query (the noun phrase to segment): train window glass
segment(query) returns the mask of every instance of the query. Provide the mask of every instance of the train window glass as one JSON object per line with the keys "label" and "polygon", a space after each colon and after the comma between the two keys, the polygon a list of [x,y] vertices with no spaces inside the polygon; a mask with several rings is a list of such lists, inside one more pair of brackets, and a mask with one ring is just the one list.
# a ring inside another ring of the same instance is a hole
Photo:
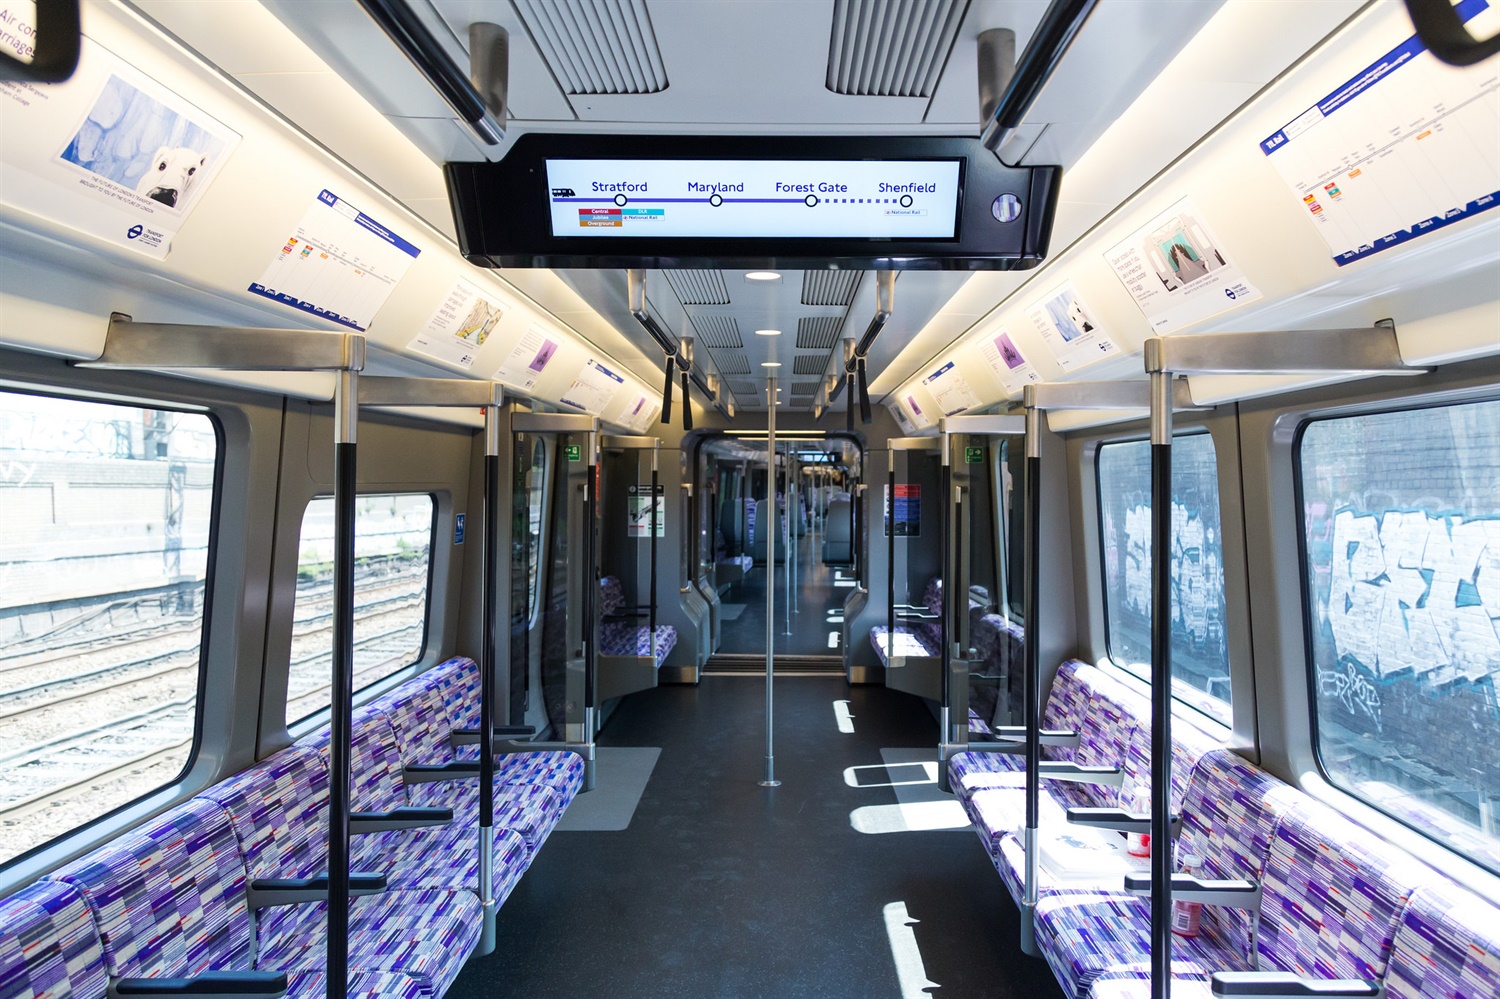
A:
{"label": "train window glass", "polygon": [[541,602],[541,567],[543,548],[544,509],[548,451],[544,441],[537,439],[533,451],[533,458],[527,473],[529,550],[527,583],[530,604],[529,623],[536,624]]}
{"label": "train window glass", "polygon": [[1311,421],[1302,432],[1298,455],[1315,742],[1322,768],[1330,781],[1499,873],[1500,861],[1500,576],[1500,401]]}
{"label": "train window glass", "polygon": [[[1212,438],[1206,433],[1177,436],[1173,449],[1172,502],[1173,506],[1171,638],[1173,696],[1225,725],[1232,724],[1228,655],[1224,628],[1226,615],[1216,457]],[[1097,461],[1108,654],[1112,661],[1143,679],[1149,679],[1151,652],[1151,481],[1149,441],[1107,443],[1099,448]]]}
{"label": "train window glass", "polygon": [[7,775],[0,787],[0,863],[4,863],[176,780],[191,762],[197,717],[206,586],[219,444],[216,428],[207,415],[0,392],[0,653],[0,749]]}
{"label": "train window glass", "polygon": [[[354,690],[360,690],[418,661],[424,653],[432,541],[435,528],[435,505],[430,495],[378,494],[357,497],[354,614]],[[301,528],[285,719],[289,725],[329,706],[332,646],[334,510],[332,497],[318,497],[307,505]]]}
{"label": "train window glass", "polygon": [[1012,619],[1024,620],[1024,495],[1022,491],[1024,471],[1024,448],[1015,445],[1007,438],[1001,442],[998,448],[999,457],[997,491],[1000,500],[998,511],[1000,522],[998,526],[1004,563],[1005,597]]}

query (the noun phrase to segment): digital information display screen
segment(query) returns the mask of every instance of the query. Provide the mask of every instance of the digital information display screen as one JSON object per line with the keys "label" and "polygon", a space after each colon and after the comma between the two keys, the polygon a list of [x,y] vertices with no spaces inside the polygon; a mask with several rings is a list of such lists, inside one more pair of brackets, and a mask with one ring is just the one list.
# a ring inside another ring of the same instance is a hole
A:
{"label": "digital information display screen", "polygon": [[910,160],[750,160],[550,159],[545,160],[552,236],[561,237],[854,238],[901,239],[955,239],[960,201],[961,159]]}

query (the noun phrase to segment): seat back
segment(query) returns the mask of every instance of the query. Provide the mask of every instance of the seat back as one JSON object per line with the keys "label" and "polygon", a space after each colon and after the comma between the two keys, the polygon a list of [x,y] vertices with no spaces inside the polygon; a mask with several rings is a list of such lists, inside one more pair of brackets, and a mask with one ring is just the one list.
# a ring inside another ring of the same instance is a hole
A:
{"label": "seat back", "polygon": [[[350,808],[356,811],[385,811],[407,805],[402,772],[402,758],[396,733],[388,716],[374,703],[355,708],[351,720],[351,761]],[[327,766],[330,752],[330,733],[325,726],[297,743],[318,750]]]}
{"label": "seat back", "polygon": [[96,920],[108,974],[119,977],[192,977],[208,970],[252,970],[252,928],[246,902],[246,870],[230,817],[214,802],[197,797],[54,873],[49,879],[71,886],[83,897]]}
{"label": "seat back", "polygon": [[618,577],[612,576],[601,577],[600,586],[600,598],[599,613],[603,616],[619,613],[625,607],[625,600],[623,587]]}
{"label": "seat back", "polygon": [[1468,893],[1452,887],[1423,886],[1413,893],[1397,928],[1386,978],[1385,999],[1486,999],[1500,995],[1500,910]]}
{"label": "seat back", "polygon": [[400,759],[403,764],[435,765],[450,762],[455,756],[451,742],[451,726],[443,694],[445,663],[426,672],[377,699],[371,706],[380,711],[390,720],[397,742]]}
{"label": "seat back", "polygon": [[217,804],[227,813],[240,846],[250,878],[288,878],[312,876],[323,872],[327,864],[328,775],[323,756],[314,748],[297,744],[201,793],[198,797]]}
{"label": "seat back", "polygon": [[0,901],[0,999],[105,999],[107,988],[107,974],[102,945],[95,921],[81,893],[70,884],[43,879]]}
{"label": "seat back", "polygon": [[846,498],[831,500],[828,504],[824,533],[823,552],[824,563],[844,564],[852,561],[852,507],[850,501]]}

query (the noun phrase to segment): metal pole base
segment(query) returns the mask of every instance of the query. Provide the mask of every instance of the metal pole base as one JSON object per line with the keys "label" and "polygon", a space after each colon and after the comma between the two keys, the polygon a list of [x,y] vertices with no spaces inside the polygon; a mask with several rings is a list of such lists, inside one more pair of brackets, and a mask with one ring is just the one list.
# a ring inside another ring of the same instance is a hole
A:
{"label": "metal pole base", "polygon": [[481,936],[471,954],[475,957],[483,957],[493,953],[497,946],[496,920],[497,912],[497,905],[493,900],[483,905],[482,916],[482,929]]}
{"label": "metal pole base", "polygon": [[782,782],[778,780],[769,779],[767,780],[762,780],[758,782],[758,786],[772,788],[781,786]]}
{"label": "metal pole base", "polygon": [[1023,903],[1020,907],[1020,947],[1023,953],[1033,957],[1043,957],[1042,953],[1036,942],[1034,922],[1035,918],[1035,905],[1030,905]]}
{"label": "metal pole base", "polygon": [[580,793],[586,793],[594,790],[596,786],[596,762],[591,751],[584,759],[585,772],[582,787]]}

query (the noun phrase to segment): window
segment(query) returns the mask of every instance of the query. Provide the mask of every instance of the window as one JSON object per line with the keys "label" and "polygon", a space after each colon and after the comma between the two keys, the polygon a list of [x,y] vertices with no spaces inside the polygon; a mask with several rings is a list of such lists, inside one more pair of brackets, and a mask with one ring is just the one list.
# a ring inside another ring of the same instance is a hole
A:
{"label": "window", "polygon": [[1009,609],[1009,616],[1017,620],[1024,620],[1025,583],[1024,552],[1025,527],[1024,522],[1024,479],[1025,473],[1024,448],[1006,438],[999,443],[996,481],[998,529],[1002,541],[1000,547],[1003,557],[1004,571],[1002,575],[1005,602]]}
{"label": "window", "polygon": [[1314,421],[1302,433],[1298,454],[1315,741],[1322,767],[1329,780],[1500,873],[1500,718],[1495,687],[1500,675],[1500,401]]}
{"label": "window", "polygon": [[530,625],[535,624],[540,608],[541,561],[543,550],[544,505],[547,474],[547,449],[544,440],[537,440],[534,445],[532,462],[526,473],[526,491],[528,510],[527,571],[527,589],[529,608],[527,620]]}
{"label": "window", "polygon": [[178,779],[192,759],[200,680],[206,577],[213,515],[218,436],[207,415],[0,392],[0,726],[0,864]]}
{"label": "window", "polygon": [[[1210,435],[1201,433],[1176,437],[1173,449],[1171,577],[1172,695],[1226,725],[1231,723],[1229,666],[1225,630],[1226,611],[1215,448]],[[1150,445],[1147,440],[1101,445],[1097,460],[1103,556],[1107,644],[1112,661],[1144,679],[1149,679],[1151,652],[1151,564],[1152,542]]]}
{"label": "window", "polygon": [[[418,661],[424,652],[431,548],[435,527],[435,506],[430,495],[361,495],[356,499],[354,625],[354,690],[360,690]],[[301,528],[285,720],[289,725],[329,706],[332,669],[334,506],[332,497],[319,497],[307,505]]]}

